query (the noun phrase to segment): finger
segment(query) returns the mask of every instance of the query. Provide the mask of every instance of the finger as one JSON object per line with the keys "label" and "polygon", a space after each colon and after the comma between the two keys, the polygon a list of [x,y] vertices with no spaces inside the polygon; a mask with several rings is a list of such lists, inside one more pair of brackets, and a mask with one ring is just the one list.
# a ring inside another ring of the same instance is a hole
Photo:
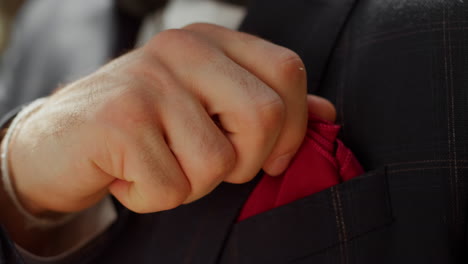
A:
{"label": "finger", "polygon": [[[233,147],[236,155],[236,163],[232,171],[224,180],[232,182],[244,182],[249,180],[257,174],[273,147],[280,132],[284,118],[283,113],[283,105],[280,97],[270,88],[255,76],[228,58],[223,53],[195,35],[186,31],[166,31],[152,43],[157,50],[154,54],[170,69],[181,83],[187,87],[194,95],[202,101],[206,110],[210,116],[217,116]],[[166,54],[171,54],[169,58]]]}
{"label": "finger", "polygon": [[228,139],[214,122],[200,103],[192,96],[185,91],[179,90],[177,96],[170,96],[158,108],[161,118],[161,123],[165,130],[166,140],[170,149],[175,156],[183,171],[190,183],[191,188],[191,192],[185,201],[185,203],[191,202],[204,196],[210,192],[223,181],[224,177],[232,170],[236,161],[236,155],[233,147]]}
{"label": "finger", "polygon": [[109,187],[109,191],[126,207],[138,213],[145,213],[161,211],[171,209],[176,207],[184,202],[190,193],[190,185],[173,154],[166,144],[163,135],[141,130],[134,134],[140,140],[127,140],[128,137],[121,140],[128,142],[124,147],[122,158],[122,173]]}
{"label": "finger", "polygon": [[279,46],[253,36],[214,25],[202,24],[196,24],[186,27],[186,29],[200,34],[204,37],[211,40],[215,45],[224,51],[227,56],[256,76],[273,89],[282,99],[285,105],[285,123],[275,146],[264,165],[263,169],[271,175],[278,175],[284,171],[297,150],[300,146],[304,137],[307,123],[307,112],[306,93],[307,89],[306,74],[303,63],[297,54],[288,49]]}
{"label": "finger", "polygon": [[335,122],[336,118],[336,110],[333,104],[325,98],[313,95],[308,95],[307,98],[308,107],[308,111],[309,115],[313,115],[323,119],[331,122]]}

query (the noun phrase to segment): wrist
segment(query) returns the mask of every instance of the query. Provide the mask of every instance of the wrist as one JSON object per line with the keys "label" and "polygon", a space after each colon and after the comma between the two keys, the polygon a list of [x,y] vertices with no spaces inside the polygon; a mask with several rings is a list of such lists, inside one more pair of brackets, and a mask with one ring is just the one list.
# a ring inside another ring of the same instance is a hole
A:
{"label": "wrist", "polygon": [[26,228],[31,228],[50,229],[62,225],[70,220],[74,217],[74,214],[65,214],[52,212],[36,204],[31,200],[28,200],[25,195],[19,195],[16,189],[13,174],[10,168],[10,163],[11,163],[9,155],[11,142],[15,134],[20,128],[21,123],[40,108],[46,100],[43,98],[35,101],[20,111],[17,116],[12,119],[2,140],[0,149],[1,157],[1,166],[2,186],[4,191],[15,208],[21,215],[25,221]]}
{"label": "wrist", "polygon": [[[42,208],[31,205],[16,197],[13,181],[10,177],[9,172],[4,176],[2,172],[9,167],[2,166],[2,170],[0,170],[0,222],[6,229],[10,235],[12,240],[18,245],[33,252],[45,252],[49,250],[47,241],[52,240],[60,233],[61,226],[49,226],[49,228],[41,228],[36,225],[31,225],[31,219],[25,216],[24,210],[29,215],[39,219],[40,217],[45,216],[55,219],[63,217]],[[14,121],[25,107],[19,107],[3,117],[0,121],[0,150],[2,150],[2,165],[8,161],[7,149],[5,146],[5,139],[8,133],[12,133],[10,129]],[[7,181],[8,187],[5,184]]]}

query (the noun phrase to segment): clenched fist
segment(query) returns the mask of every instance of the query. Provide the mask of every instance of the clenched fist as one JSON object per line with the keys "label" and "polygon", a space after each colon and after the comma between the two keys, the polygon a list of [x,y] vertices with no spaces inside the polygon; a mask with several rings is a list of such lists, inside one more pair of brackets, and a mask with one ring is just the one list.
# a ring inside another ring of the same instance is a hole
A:
{"label": "clenched fist", "polygon": [[[179,30],[165,31],[156,36],[146,45],[115,60],[89,76],[65,87],[50,97],[42,107],[25,119],[15,133],[10,146],[10,166],[17,194],[27,210],[38,215],[51,211],[62,212],[78,211],[93,205],[110,192],[124,205],[134,211],[142,213],[165,210],[196,200],[212,191],[220,182],[242,183],[251,180],[261,168],[273,175],[279,174],[284,170],[302,142],[307,122],[306,74],[301,60],[294,52],[250,35],[207,24],[194,24]],[[320,99],[310,97],[310,103],[316,102],[316,111],[326,116],[333,111],[333,107]]]}

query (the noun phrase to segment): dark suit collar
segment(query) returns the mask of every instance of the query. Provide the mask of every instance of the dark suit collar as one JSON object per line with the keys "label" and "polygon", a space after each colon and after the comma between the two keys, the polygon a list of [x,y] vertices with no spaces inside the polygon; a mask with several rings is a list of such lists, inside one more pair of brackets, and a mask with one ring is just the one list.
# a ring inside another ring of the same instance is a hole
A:
{"label": "dark suit collar", "polygon": [[308,73],[309,87],[309,93],[313,93],[317,90],[321,80],[325,74],[327,65],[336,43],[344,26],[354,7],[357,0],[293,0],[289,1],[279,0],[251,0],[248,9],[248,13],[241,27],[242,31],[248,32],[262,37],[277,44],[287,47],[298,53],[305,62]]}
{"label": "dark suit collar", "polygon": [[218,262],[223,250],[226,241],[236,220],[240,210],[252,190],[258,182],[258,176],[257,179],[249,183],[241,185],[225,184],[221,185],[209,195],[194,203],[182,206],[174,210],[161,213],[157,216],[156,230],[155,234],[157,238],[154,242],[154,255],[160,263],[195,263],[214,264]]}

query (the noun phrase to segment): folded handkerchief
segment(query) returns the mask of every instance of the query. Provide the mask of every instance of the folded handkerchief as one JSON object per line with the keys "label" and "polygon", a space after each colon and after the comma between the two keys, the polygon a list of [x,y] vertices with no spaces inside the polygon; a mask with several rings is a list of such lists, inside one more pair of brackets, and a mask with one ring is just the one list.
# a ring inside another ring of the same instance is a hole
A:
{"label": "folded handkerchief", "polygon": [[363,169],[353,154],[337,137],[340,127],[327,121],[311,116],[309,119],[307,134],[302,145],[286,171],[281,176],[273,177],[265,174],[253,191],[247,200],[237,220],[241,221],[247,218],[294,201],[331,187],[342,182],[353,178],[363,173]]}

